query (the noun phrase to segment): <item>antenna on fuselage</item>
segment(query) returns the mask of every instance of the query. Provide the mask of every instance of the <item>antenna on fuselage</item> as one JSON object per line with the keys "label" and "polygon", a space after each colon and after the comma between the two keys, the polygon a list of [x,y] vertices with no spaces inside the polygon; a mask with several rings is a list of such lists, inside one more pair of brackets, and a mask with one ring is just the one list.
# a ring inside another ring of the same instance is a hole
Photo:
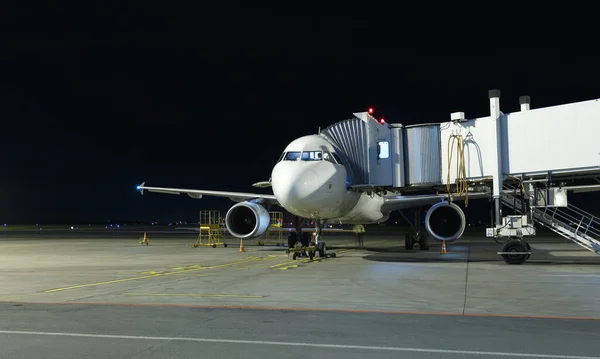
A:
{"label": "antenna on fuselage", "polygon": [[321,128],[319,125],[318,129],[318,133],[320,136],[320,132]]}

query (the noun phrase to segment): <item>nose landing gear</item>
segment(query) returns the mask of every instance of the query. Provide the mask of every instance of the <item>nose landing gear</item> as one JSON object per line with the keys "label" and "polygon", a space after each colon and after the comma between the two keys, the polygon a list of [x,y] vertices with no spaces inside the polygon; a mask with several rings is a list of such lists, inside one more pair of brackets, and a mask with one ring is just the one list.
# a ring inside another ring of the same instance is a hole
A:
{"label": "nose landing gear", "polygon": [[335,258],[337,254],[333,253],[329,254],[327,251],[326,243],[320,240],[322,232],[322,229],[325,224],[325,220],[317,220],[315,225],[316,229],[313,237],[312,233],[308,232],[302,232],[302,226],[297,224],[296,227],[296,232],[290,232],[288,239],[288,249],[286,250],[286,254],[293,253],[293,260],[295,260],[299,257],[308,257],[311,261],[318,252],[319,258]]}

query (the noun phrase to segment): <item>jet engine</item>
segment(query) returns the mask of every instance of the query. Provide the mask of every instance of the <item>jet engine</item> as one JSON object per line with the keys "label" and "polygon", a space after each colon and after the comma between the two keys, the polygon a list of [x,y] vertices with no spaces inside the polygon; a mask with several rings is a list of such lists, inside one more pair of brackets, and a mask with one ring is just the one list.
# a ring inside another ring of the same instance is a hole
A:
{"label": "jet engine", "polygon": [[443,201],[432,206],[428,211],[425,218],[425,224],[428,234],[433,238],[439,241],[453,241],[461,237],[464,232],[466,224],[466,218],[464,213],[460,207],[454,203]]}
{"label": "jet engine", "polygon": [[225,224],[230,234],[238,238],[254,238],[259,237],[266,232],[270,224],[270,216],[266,208],[259,204],[251,202],[240,202],[230,208],[226,215]]}

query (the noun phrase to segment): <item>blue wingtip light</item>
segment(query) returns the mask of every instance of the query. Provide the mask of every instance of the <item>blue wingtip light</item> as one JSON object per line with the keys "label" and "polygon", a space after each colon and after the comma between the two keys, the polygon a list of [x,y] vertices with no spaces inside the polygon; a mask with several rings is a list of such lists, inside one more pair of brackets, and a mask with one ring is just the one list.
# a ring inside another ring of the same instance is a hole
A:
{"label": "blue wingtip light", "polygon": [[143,190],[142,186],[143,187],[145,183],[144,181],[143,183],[137,186],[136,187],[137,191],[138,189],[143,196]]}

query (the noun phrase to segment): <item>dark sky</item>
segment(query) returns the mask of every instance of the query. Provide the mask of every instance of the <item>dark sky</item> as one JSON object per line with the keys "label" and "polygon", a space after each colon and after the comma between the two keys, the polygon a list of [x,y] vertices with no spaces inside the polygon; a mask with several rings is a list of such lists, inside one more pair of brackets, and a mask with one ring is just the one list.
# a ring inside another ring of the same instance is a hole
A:
{"label": "dark sky", "polygon": [[[383,41],[370,41],[382,23],[359,14],[342,16],[288,15],[293,12],[225,5],[227,13],[208,8],[169,9],[144,6],[133,8],[65,8],[20,8],[3,18],[9,35],[0,55],[0,114],[3,126],[0,147],[0,221],[35,223],[120,220],[177,220],[197,217],[198,210],[216,207],[226,210],[233,202],[206,198],[201,200],[153,193],[142,196],[134,188],[144,180],[147,185],[260,192],[250,184],[270,178],[270,170],[288,142],[372,106],[389,121],[407,124],[448,120],[450,112],[465,111],[468,118],[488,115],[487,90],[500,88],[504,113],[518,110],[518,95],[531,95],[534,108],[600,97],[598,57],[579,56],[571,49],[518,49],[402,48],[401,34],[390,33],[386,48],[376,48]],[[464,57],[447,55],[460,52]]]}

